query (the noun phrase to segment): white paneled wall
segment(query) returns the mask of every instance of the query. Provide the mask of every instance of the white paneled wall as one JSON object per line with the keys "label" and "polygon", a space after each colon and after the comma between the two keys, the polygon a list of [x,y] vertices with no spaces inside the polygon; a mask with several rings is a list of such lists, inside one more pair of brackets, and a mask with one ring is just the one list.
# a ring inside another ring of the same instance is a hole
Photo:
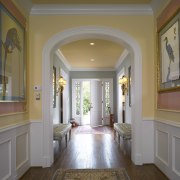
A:
{"label": "white paneled wall", "polygon": [[43,125],[42,121],[38,120],[34,121],[31,121],[30,134],[30,148],[31,162],[31,166],[42,166],[43,162],[43,148],[42,150],[43,144]]}
{"label": "white paneled wall", "polygon": [[159,120],[155,122],[155,163],[170,179],[177,180],[175,179],[179,180],[180,178],[180,123],[176,123],[169,121],[165,121]]}
{"label": "white paneled wall", "polygon": [[142,156],[143,154],[142,161],[143,159],[143,164],[149,164],[154,163],[154,132],[153,134],[154,130],[154,122],[153,118],[149,118],[151,117],[147,118],[143,118],[142,125]]}
{"label": "white paneled wall", "polygon": [[24,123],[24,124],[13,126],[8,128],[0,129],[0,178],[1,180],[10,179],[17,179],[20,177],[29,169],[30,165],[30,157],[29,148],[30,140],[29,142],[30,132],[30,127],[29,123]]}

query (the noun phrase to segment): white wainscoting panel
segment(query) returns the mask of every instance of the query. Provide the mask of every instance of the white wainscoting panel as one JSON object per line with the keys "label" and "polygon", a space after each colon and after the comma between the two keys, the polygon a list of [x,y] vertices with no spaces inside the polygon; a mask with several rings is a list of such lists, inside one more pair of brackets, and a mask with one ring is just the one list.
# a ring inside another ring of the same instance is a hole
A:
{"label": "white wainscoting panel", "polygon": [[13,125],[7,128],[1,128],[0,131],[0,179],[4,180],[9,179],[18,179],[28,170],[30,166],[29,145],[29,122],[25,122],[27,123],[17,124],[19,125]]}
{"label": "white wainscoting panel", "polygon": [[0,179],[4,180],[9,178],[11,175],[11,139],[7,139],[7,140],[1,142],[0,140]]}
{"label": "white wainscoting panel", "polygon": [[169,166],[169,156],[168,158],[169,152],[169,133],[166,132],[158,129],[157,131],[156,129],[156,158],[157,158],[163,163],[167,166]]}
{"label": "white wainscoting panel", "polygon": [[165,174],[171,179],[175,180],[179,180],[180,178],[180,131],[180,124],[172,122],[174,121],[160,120],[156,120],[155,123],[155,165]]}
{"label": "white wainscoting panel", "polygon": [[143,160],[143,164],[149,164],[154,163],[154,132],[153,134],[154,130],[154,122],[153,118],[143,118],[142,125],[142,148]]}
{"label": "white wainscoting panel", "polygon": [[16,168],[18,169],[29,159],[28,157],[27,140],[28,142],[27,138],[28,139],[27,137],[27,133],[25,134],[23,134],[16,137]]}
{"label": "white wainscoting panel", "polygon": [[173,136],[172,149],[172,165],[173,171],[176,175],[180,177],[180,137]]}
{"label": "white wainscoting panel", "polygon": [[41,120],[31,121],[30,134],[30,146],[31,148],[30,147],[31,162],[31,166],[43,166],[43,124]]}

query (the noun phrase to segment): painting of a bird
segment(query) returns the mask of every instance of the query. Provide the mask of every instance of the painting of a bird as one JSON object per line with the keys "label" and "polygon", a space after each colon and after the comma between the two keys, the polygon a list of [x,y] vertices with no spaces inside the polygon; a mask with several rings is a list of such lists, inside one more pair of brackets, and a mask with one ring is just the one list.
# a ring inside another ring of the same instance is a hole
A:
{"label": "painting of a bird", "polygon": [[13,51],[16,47],[20,52],[21,50],[20,42],[19,38],[18,33],[16,28],[11,28],[7,31],[6,38],[5,42],[2,42],[3,47],[5,52],[4,63],[4,68],[3,83],[3,98],[6,94],[6,69],[7,55],[14,52]]}
{"label": "painting of a bird", "polygon": [[169,78],[170,74],[170,70],[171,62],[174,62],[175,57],[174,56],[173,48],[172,47],[170,43],[169,45],[168,39],[169,38],[165,37],[164,41],[166,41],[166,45],[165,43],[166,47],[166,51],[168,55],[169,59],[168,73],[166,79],[167,83],[170,79]]}

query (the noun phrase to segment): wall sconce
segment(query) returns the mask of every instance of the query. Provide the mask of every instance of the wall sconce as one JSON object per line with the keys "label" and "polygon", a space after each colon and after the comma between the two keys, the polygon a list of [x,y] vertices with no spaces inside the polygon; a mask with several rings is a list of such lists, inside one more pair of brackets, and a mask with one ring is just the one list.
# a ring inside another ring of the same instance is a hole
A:
{"label": "wall sconce", "polygon": [[123,74],[122,78],[119,79],[119,83],[121,86],[123,96],[124,95],[125,95],[126,92],[128,96],[128,78],[124,75]]}
{"label": "wall sconce", "polygon": [[61,75],[60,77],[57,84],[57,93],[60,93],[58,92],[62,93],[66,84],[66,80],[64,80],[64,79]]}

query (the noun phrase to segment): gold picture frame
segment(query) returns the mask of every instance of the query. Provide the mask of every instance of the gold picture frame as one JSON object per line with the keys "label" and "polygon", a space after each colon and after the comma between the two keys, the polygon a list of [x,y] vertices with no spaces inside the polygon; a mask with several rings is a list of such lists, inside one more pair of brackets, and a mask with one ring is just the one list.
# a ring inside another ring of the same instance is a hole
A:
{"label": "gold picture frame", "polygon": [[18,9],[16,13],[14,8],[9,8],[10,5],[14,5],[9,0],[3,1],[1,0],[0,3],[0,102],[22,102],[26,100],[26,71],[25,48],[25,26],[18,17],[19,17],[18,11]]}
{"label": "gold picture frame", "polygon": [[180,11],[178,10],[176,14],[159,30],[158,35],[159,56],[158,67],[158,92],[171,91],[176,91],[180,90],[180,49],[179,51],[180,45]]}
{"label": "gold picture frame", "polygon": [[26,19],[17,8],[11,0],[0,0],[0,116],[3,116],[23,113],[27,112],[26,101],[26,44],[25,40],[26,32],[25,34],[26,28]]}

